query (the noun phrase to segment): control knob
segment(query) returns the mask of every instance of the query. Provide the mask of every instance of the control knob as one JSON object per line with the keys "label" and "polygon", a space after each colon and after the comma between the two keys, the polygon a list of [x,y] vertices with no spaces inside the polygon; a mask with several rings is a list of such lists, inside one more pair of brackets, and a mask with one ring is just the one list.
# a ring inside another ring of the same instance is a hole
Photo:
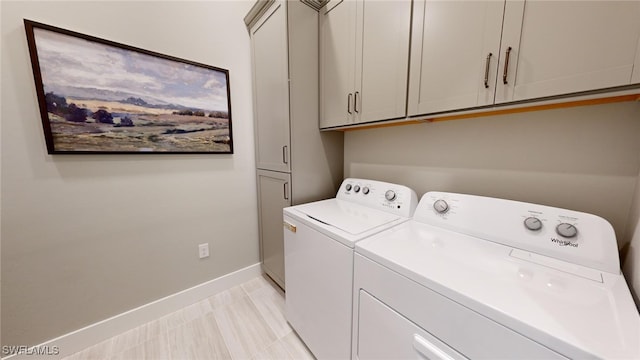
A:
{"label": "control knob", "polygon": [[353,189],[354,189],[354,192],[358,193],[360,191],[360,187],[359,185],[355,185]]}
{"label": "control knob", "polygon": [[527,229],[529,230],[536,231],[541,229],[543,225],[539,218],[533,217],[529,217],[524,220],[524,224]]}
{"label": "control knob", "polygon": [[576,227],[574,225],[567,223],[560,223],[556,228],[556,230],[557,234],[563,237],[568,238],[572,238],[576,236],[578,231]]}
{"label": "control knob", "polygon": [[369,195],[370,189],[368,187],[364,187],[362,190],[363,194],[367,195],[368,193]]}
{"label": "control knob", "polygon": [[434,209],[439,213],[442,214],[446,213],[449,209],[449,205],[448,204],[445,200],[440,199],[436,201],[435,201],[433,205]]}
{"label": "control knob", "polygon": [[395,200],[397,196],[395,192],[393,190],[389,190],[385,192],[385,198],[389,201],[393,201]]}
{"label": "control knob", "polygon": [[346,184],[345,188],[348,192],[349,191],[352,189],[352,185],[350,184]]}

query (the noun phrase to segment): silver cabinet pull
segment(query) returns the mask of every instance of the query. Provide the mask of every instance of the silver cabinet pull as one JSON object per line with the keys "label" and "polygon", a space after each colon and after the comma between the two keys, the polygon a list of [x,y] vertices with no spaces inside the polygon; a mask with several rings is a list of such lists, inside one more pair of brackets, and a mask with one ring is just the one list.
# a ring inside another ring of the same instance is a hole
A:
{"label": "silver cabinet pull", "polygon": [[489,78],[490,60],[491,62],[492,53],[489,53],[486,59],[485,71],[484,82],[484,86],[485,88],[489,88],[489,83],[488,85]]}
{"label": "silver cabinet pull", "polygon": [[356,91],[354,97],[354,111],[357,113],[359,113],[358,108],[358,95],[359,93],[360,92]]}
{"label": "silver cabinet pull", "polygon": [[283,163],[288,164],[288,146],[286,145],[282,147],[282,149]]}
{"label": "silver cabinet pull", "polygon": [[503,74],[503,84],[508,84],[507,78],[510,55],[512,48],[513,47],[508,47],[505,57],[505,62]]}
{"label": "silver cabinet pull", "polygon": [[352,93],[349,93],[348,96],[348,110],[347,110],[349,114],[352,114],[351,107]]}
{"label": "silver cabinet pull", "polygon": [[289,200],[288,187],[288,182],[285,182],[283,185],[284,194],[284,198],[285,200]]}

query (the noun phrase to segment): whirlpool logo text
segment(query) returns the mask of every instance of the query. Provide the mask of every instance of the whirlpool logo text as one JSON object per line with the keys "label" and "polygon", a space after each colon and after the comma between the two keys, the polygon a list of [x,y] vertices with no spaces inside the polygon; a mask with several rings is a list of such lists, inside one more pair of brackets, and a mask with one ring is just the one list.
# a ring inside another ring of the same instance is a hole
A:
{"label": "whirlpool logo text", "polygon": [[576,243],[566,240],[563,240],[555,238],[551,238],[551,242],[556,244],[560,246],[568,246],[577,248],[579,245],[580,244]]}

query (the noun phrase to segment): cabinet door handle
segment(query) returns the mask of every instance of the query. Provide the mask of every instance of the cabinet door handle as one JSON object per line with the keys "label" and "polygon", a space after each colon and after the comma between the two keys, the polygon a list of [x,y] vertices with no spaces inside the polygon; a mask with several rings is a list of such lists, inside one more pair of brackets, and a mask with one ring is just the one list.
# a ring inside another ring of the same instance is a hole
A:
{"label": "cabinet door handle", "polygon": [[508,47],[508,48],[505,55],[505,61],[503,75],[503,84],[508,84],[507,78],[510,55],[512,48],[513,47]]}
{"label": "cabinet door handle", "polygon": [[359,92],[356,91],[354,97],[354,111],[357,113],[359,113],[358,108],[358,96]]}
{"label": "cabinet door handle", "polygon": [[289,200],[288,187],[288,182],[286,182],[283,184],[284,198],[285,200]]}
{"label": "cabinet door handle", "polygon": [[485,69],[484,82],[484,86],[485,88],[489,88],[489,83],[488,85],[489,78],[490,60],[491,62],[492,53],[489,53],[486,59]]}
{"label": "cabinet door handle", "polygon": [[283,161],[283,163],[288,164],[288,145],[287,147],[286,145],[282,147]]}
{"label": "cabinet door handle", "polygon": [[451,356],[440,349],[438,347],[417,334],[414,334],[413,345],[414,349],[427,359],[432,360],[454,360]]}
{"label": "cabinet door handle", "polygon": [[352,93],[349,93],[348,96],[348,108],[347,110],[349,114],[352,114],[351,107]]}

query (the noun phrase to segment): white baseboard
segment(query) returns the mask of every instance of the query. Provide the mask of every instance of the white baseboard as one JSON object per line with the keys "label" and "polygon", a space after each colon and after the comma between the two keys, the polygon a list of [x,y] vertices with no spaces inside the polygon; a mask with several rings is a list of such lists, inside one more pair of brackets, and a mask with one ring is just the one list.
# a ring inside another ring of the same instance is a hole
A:
{"label": "white baseboard", "polygon": [[[124,332],[164,316],[254,278],[262,273],[260,264],[258,263],[242,269],[157,300],[85,327],[32,347],[24,354],[10,355],[0,360],[17,360],[52,359],[65,357]],[[55,356],[44,356],[33,355],[36,349],[50,352],[54,349],[59,349],[59,353]]]}

